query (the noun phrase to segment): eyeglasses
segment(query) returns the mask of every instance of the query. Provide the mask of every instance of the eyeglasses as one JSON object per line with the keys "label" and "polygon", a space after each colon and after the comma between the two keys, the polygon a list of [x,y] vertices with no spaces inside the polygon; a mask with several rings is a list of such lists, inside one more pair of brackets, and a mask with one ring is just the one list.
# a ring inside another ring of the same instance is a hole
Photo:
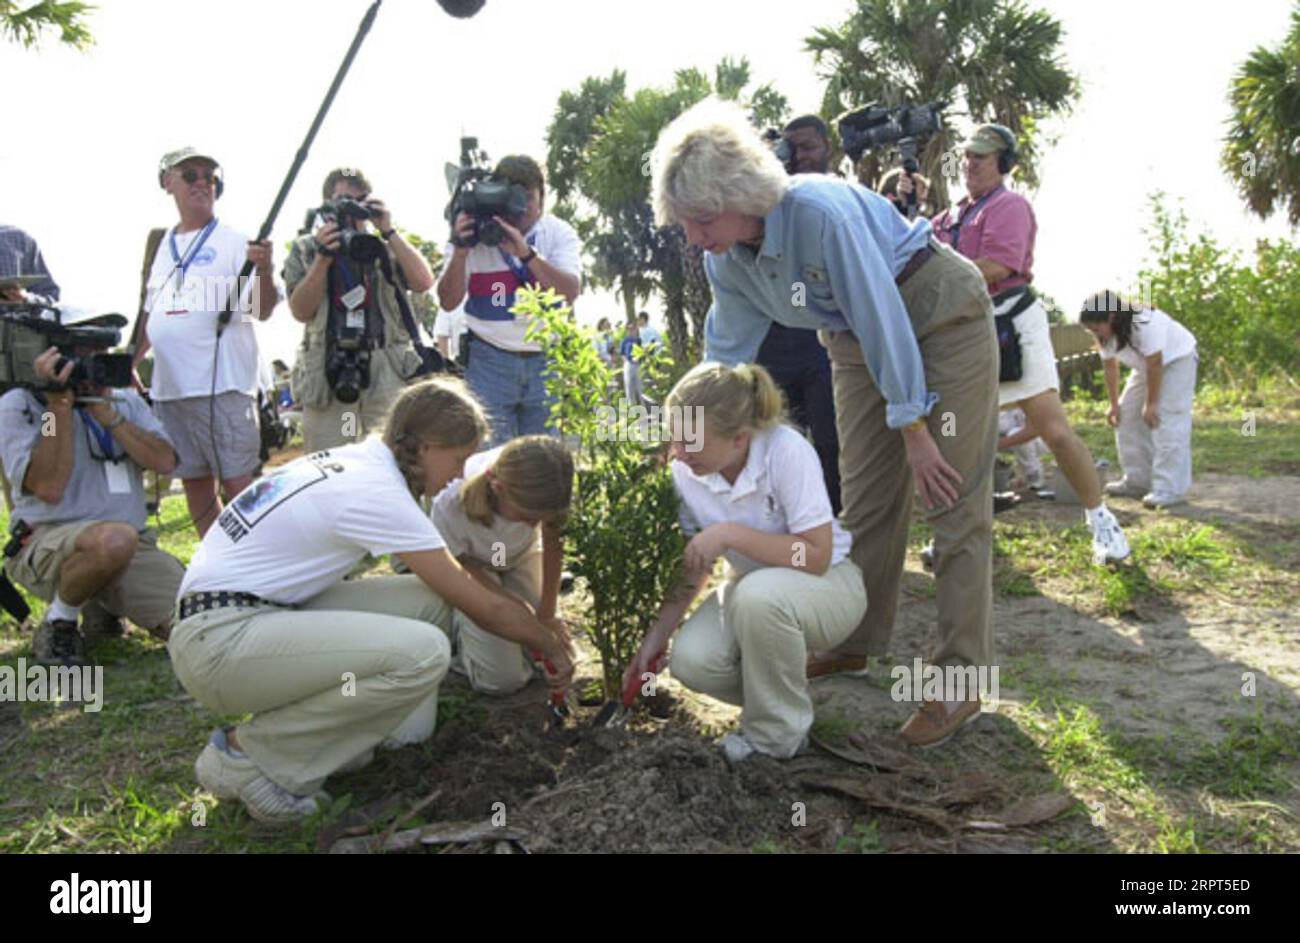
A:
{"label": "eyeglasses", "polygon": [[212,183],[217,179],[217,175],[215,171],[210,169],[197,170],[193,168],[187,168],[179,172],[183,180],[188,184],[193,184],[202,177],[205,182]]}

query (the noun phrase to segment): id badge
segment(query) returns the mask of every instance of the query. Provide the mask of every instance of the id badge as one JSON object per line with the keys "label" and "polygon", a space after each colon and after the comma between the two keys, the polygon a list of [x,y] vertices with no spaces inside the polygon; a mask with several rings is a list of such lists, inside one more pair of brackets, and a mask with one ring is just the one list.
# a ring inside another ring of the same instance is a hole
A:
{"label": "id badge", "polygon": [[105,471],[108,490],[111,494],[131,494],[131,478],[126,462],[110,462],[103,462]]}
{"label": "id badge", "polygon": [[365,314],[364,309],[355,308],[347,311],[345,318],[346,326],[349,330],[360,330],[365,328]]}

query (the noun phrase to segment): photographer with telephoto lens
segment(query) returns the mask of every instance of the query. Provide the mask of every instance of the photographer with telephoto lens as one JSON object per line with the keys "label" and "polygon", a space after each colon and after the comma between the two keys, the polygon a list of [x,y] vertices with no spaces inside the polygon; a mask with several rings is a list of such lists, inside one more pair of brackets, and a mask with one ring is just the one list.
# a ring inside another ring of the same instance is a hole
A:
{"label": "photographer with telephoto lens", "polygon": [[[412,315],[409,293],[428,291],[434,279],[425,259],[395,229],[388,206],[371,194],[371,185],[360,169],[342,168],[329,172],[322,189],[323,205],[310,211],[304,232],[294,243],[283,270],[292,316],[306,326],[291,380],[294,399],[302,406],[304,446],[309,453],[361,440],[369,432],[379,428],[390,406],[408,382],[428,371]],[[317,219],[323,222],[314,232],[307,231]]]}

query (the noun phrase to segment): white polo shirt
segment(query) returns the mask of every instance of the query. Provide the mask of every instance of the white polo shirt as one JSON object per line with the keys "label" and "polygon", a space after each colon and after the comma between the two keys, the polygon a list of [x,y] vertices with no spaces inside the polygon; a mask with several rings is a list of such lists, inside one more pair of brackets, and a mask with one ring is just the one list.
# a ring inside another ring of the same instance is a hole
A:
{"label": "white polo shirt", "polygon": [[525,556],[540,549],[542,527],[507,520],[498,514],[493,514],[491,526],[485,526],[468,518],[459,497],[461,489],[466,482],[486,469],[493,467],[504,446],[490,450],[474,454],[465,463],[465,478],[450,482],[434,500],[431,514],[433,522],[451,554],[456,557],[467,556],[498,571],[512,570]]}
{"label": "white polo shirt", "polygon": [[224,590],[251,593],[279,603],[302,603],[339,582],[364,556],[441,549],[446,543],[411,494],[391,450],[376,436],[362,442],[301,457],[254,481],[230,503],[204,537],[187,571],[178,594]]}
{"label": "white polo shirt", "polygon": [[[673,460],[671,467],[675,486],[681,501],[680,517],[683,530],[689,537],[715,523],[737,523],[765,533],[784,534],[802,533],[831,522],[833,536],[832,567],[847,558],[852,540],[833,515],[820,461],[812,445],[794,429],[784,424],[753,434],[746,463],[733,485],[719,473],[697,476],[683,463]],[[767,566],[735,551],[724,554],[735,572],[742,574]]]}
{"label": "white polo shirt", "polygon": [[1147,369],[1146,357],[1158,352],[1162,354],[1162,363],[1167,365],[1196,352],[1197,346],[1194,335],[1170,316],[1160,310],[1153,308],[1134,313],[1129,344],[1121,350],[1116,350],[1116,340],[1113,336],[1101,349],[1101,356],[1105,361],[1118,357],[1119,361],[1132,369],[1145,373]]}
{"label": "white polo shirt", "polygon": [[[535,278],[515,257],[500,247],[488,247],[481,244],[470,249],[466,261],[466,295],[463,305],[466,327],[480,338],[501,349],[514,352],[535,352],[541,349],[539,345],[525,340],[529,319],[516,317],[512,311],[517,289]],[[525,234],[525,241],[556,269],[574,275],[581,275],[581,243],[575,229],[561,218],[546,214]],[[449,243],[445,248],[446,266],[450,266],[455,246]]]}

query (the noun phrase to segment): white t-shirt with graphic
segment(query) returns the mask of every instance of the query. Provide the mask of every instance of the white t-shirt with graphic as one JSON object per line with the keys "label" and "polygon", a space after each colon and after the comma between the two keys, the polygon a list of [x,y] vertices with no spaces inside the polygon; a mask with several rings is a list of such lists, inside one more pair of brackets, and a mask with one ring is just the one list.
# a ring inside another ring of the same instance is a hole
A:
{"label": "white t-shirt with graphic", "polygon": [[437,529],[412,496],[390,449],[376,436],[358,443],[311,454],[286,464],[254,482],[228,505],[200,543],[180,588],[180,594],[224,590],[250,593],[280,603],[302,603],[337,583],[365,556],[439,549],[446,546]]}
{"label": "white t-shirt with graphic", "polygon": [[[852,539],[833,514],[819,459],[812,445],[792,427],[782,424],[752,435],[746,464],[733,485],[717,472],[699,477],[680,461],[671,462],[674,483],[681,502],[680,518],[683,530],[689,537],[716,523],[737,523],[764,533],[785,534],[802,533],[829,522],[833,528],[832,567],[847,558]],[[768,566],[730,549],[724,556],[739,575]]]}
{"label": "white t-shirt with graphic", "polygon": [[433,502],[432,520],[452,556],[467,556],[498,571],[513,570],[521,559],[541,548],[541,527],[508,520],[494,513],[491,526],[485,526],[467,517],[460,499],[460,488],[469,480],[487,468],[493,467],[503,447],[474,454],[465,462],[465,479],[458,479],[448,484]]}
{"label": "white t-shirt with graphic", "polygon": [[[247,237],[219,222],[204,239],[204,229],[178,234],[171,229],[163,238],[153,262],[147,288],[146,305],[149,311],[147,333],[155,361],[149,392],[154,401],[213,395],[213,361],[218,313],[223,308],[228,293],[237,286],[243,291],[222,337],[216,367],[215,394],[235,390],[255,397],[258,387],[258,346],[252,310],[251,276],[244,285],[238,285],[238,276],[246,258]],[[187,262],[183,279],[176,257]]]}
{"label": "white t-shirt with graphic", "polygon": [[1120,362],[1133,369],[1145,373],[1147,369],[1146,357],[1161,352],[1163,365],[1167,365],[1195,352],[1197,347],[1194,335],[1178,322],[1162,311],[1153,308],[1133,313],[1130,343],[1117,352],[1117,342],[1113,336],[1101,349],[1101,357],[1105,360],[1118,358]]}

